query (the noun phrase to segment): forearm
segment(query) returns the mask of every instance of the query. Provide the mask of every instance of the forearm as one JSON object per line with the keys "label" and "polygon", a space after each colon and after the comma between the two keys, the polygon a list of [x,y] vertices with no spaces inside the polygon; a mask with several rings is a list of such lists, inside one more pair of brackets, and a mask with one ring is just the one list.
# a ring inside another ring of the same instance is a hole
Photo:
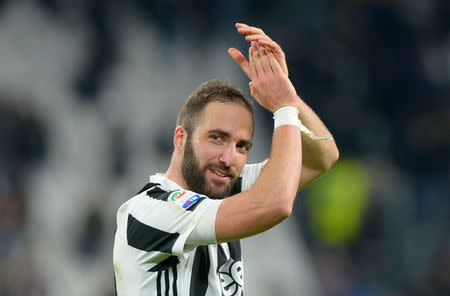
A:
{"label": "forearm", "polygon": [[270,156],[266,164],[259,177],[252,188],[260,192],[268,193],[266,195],[267,208],[273,207],[274,201],[283,208],[286,208],[287,212],[291,210],[300,178],[302,163],[302,140],[297,128],[292,126],[283,126],[278,128],[274,131],[271,152]]}
{"label": "forearm", "polygon": [[[303,123],[304,126],[310,127],[314,134],[319,137],[330,136],[329,139],[324,139],[314,140],[308,135],[302,133],[301,137],[302,145],[302,154],[303,158],[299,185],[297,189],[301,190],[316,179],[325,172],[336,162],[339,157],[339,153],[335,142],[331,136],[330,132],[313,110],[302,101],[299,98],[297,102],[298,103],[297,107],[299,110],[299,118]],[[250,184],[246,182],[246,189],[250,188],[257,178],[253,177]],[[265,167],[267,159],[263,163]],[[256,173],[259,175],[261,170]]]}
{"label": "forearm", "polygon": [[[335,163],[339,156],[339,153],[334,139],[326,140],[314,140],[303,134],[302,135],[303,165],[311,169],[321,171],[326,171]],[[318,116],[300,97],[299,99],[299,118],[304,126],[308,127],[316,136],[332,135],[330,132]]]}
{"label": "forearm", "polygon": [[249,190],[230,197],[223,202],[219,210],[216,220],[216,232],[217,238],[220,242],[233,240],[257,234],[271,228],[282,221],[291,214],[300,176],[302,158],[301,160],[301,137],[298,128],[293,126],[283,126],[276,129],[273,135],[272,148],[270,156],[267,163],[255,183]]}

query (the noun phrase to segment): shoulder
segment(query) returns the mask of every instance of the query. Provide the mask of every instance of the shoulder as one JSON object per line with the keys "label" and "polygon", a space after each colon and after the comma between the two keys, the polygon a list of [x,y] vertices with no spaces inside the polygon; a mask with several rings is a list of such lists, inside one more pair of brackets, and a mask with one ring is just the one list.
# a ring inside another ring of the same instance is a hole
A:
{"label": "shoulder", "polygon": [[[160,184],[156,183],[149,183],[140,190],[136,196],[139,196],[138,200],[139,199],[145,203],[151,203],[155,205],[165,206],[166,205],[176,205],[181,208],[185,210],[193,210],[203,201],[208,198],[205,196],[192,191],[182,189],[170,190],[166,190],[162,189]],[[157,204],[151,201],[159,201]]]}

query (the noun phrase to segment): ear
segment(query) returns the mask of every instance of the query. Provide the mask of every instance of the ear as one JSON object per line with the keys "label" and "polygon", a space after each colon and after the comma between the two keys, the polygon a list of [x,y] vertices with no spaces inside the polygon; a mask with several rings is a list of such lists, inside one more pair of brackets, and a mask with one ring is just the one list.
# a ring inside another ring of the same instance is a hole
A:
{"label": "ear", "polygon": [[184,148],[187,138],[187,132],[183,126],[177,126],[175,130],[174,135],[173,142],[175,150],[181,151],[185,149]]}

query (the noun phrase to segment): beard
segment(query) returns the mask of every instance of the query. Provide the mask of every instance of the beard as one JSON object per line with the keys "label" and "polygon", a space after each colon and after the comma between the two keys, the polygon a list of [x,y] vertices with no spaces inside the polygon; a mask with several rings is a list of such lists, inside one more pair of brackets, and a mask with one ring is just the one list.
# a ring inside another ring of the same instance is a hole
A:
{"label": "beard", "polygon": [[[223,199],[229,196],[234,185],[238,179],[229,167],[220,164],[216,164],[206,165],[202,168],[196,155],[193,149],[192,142],[190,136],[188,136],[186,144],[181,168],[183,177],[185,181],[192,191],[201,194],[205,195],[212,199]],[[230,184],[226,185],[222,190],[215,190],[208,184],[206,180],[205,175],[207,169],[213,167],[218,168],[227,172],[232,176]]]}

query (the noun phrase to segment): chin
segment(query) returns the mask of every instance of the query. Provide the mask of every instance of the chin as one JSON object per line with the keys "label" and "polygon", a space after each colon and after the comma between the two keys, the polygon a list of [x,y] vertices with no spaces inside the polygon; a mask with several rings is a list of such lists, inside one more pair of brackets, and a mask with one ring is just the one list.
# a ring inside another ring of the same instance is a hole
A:
{"label": "chin", "polygon": [[206,195],[212,199],[223,199],[229,196],[231,192],[232,186],[233,185],[235,180],[227,180],[223,182],[218,180],[210,179],[209,178],[205,176],[205,185],[204,190]]}
{"label": "chin", "polygon": [[231,191],[229,187],[230,186],[224,186],[219,189],[218,187],[216,190],[209,190],[210,194],[208,195],[213,199],[223,199],[229,196]]}

